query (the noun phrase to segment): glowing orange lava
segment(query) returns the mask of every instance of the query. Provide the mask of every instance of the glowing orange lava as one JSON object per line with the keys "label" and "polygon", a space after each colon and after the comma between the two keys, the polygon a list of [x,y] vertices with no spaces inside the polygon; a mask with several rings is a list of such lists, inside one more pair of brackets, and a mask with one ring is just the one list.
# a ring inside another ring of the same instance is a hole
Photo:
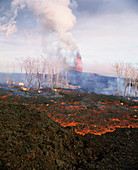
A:
{"label": "glowing orange lava", "polygon": [[6,98],[7,96],[6,94],[5,96],[1,96],[2,99]]}
{"label": "glowing orange lava", "polygon": [[7,95],[1,96],[2,99],[4,99],[9,96],[12,96],[9,94]]}
{"label": "glowing orange lava", "polygon": [[[81,135],[84,135],[89,133],[97,135],[101,135],[108,132],[113,132],[117,128],[138,128],[137,118],[136,111],[138,110],[138,106],[128,106],[124,104],[113,102],[115,103],[111,102],[105,101],[107,102],[100,102],[105,105],[96,107],[94,107],[90,109],[85,109],[88,107],[82,107],[81,102],[74,102],[73,101],[71,107],[67,105],[71,103],[61,103],[62,107],[55,105],[55,107],[51,106],[51,110],[48,115],[48,116],[52,118],[62,126],[66,127],[69,126],[73,126],[75,132]],[[121,108],[121,110],[115,107],[119,105]]]}
{"label": "glowing orange lava", "polygon": [[82,72],[83,68],[82,67],[82,62],[81,57],[78,51],[76,58],[76,66],[75,70]]}
{"label": "glowing orange lava", "polygon": [[[73,127],[74,131],[79,134],[82,135],[88,134],[88,133],[96,135],[100,135],[104,134],[108,132],[112,132],[116,130],[116,128],[138,128],[138,120],[137,116],[138,110],[138,105],[132,105],[135,103],[123,102],[118,100],[108,101],[107,100],[103,101],[102,99],[99,100],[90,95],[91,96],[85,95],[87,96],[78,101],[75,97],[71,98],[69,94],[69,100],[68,98],[64,99],[64,98],[59,100],[55,99],[50,100],[50,103],[46,103],[34,104],[32,103],[33,107],[37,108],[38,110],[45,111],[48,115],[50,117],[57,122],[60,123],[61,126],[66,127],[70,126]],[[4,103],[5,102],[8,96],[12,96],[9,94],[7,95],[1,96],[1,99],[4,99]],[[14,96],[9,98],[11,101],[18,101],[17,95],[15,100],[15,96]],[[39,97],[35,97],[36,102],[38,99],[39,101]],[[72,92],[71,91],[67,91],[66,95],[67,94]],[[28,90],[27,88],[22,87],[23,89]],[[58,101],[62,100],[62,102]],[[79,99],[79,94],[78,97]]]}

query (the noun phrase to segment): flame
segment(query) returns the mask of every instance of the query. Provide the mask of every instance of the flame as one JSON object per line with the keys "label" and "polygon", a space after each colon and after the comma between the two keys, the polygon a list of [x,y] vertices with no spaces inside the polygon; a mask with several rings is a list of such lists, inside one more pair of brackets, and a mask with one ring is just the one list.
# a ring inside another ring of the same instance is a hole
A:
{"label": "flame", "polygon": [[24,86],[24,83],[20,82],[19,85],[20,86]]}
{"label": "flame", "polygon": [[27,91],[28,91],[28,88],[22,87],[21,88],[22,90]]}

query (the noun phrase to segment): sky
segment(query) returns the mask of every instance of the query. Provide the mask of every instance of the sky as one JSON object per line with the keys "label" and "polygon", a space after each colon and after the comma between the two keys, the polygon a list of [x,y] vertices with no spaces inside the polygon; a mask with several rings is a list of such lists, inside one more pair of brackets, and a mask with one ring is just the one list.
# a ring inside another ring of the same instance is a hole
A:
{"label": "sky", "polygon": [[58,55],[59,50],[67,56],[71,58],[74,53],[79,50],[82,57],[83,67],[83,71],[101,74],[103,75],[114,76],[115,72],[113,65],[117,63],[129,63],[134,64],[138,63],[138,0],[66,0],[0,0],[0,72],[16,71],[17,63],[15,65],[15,60],[28,56],[37,57],[48,55]]}

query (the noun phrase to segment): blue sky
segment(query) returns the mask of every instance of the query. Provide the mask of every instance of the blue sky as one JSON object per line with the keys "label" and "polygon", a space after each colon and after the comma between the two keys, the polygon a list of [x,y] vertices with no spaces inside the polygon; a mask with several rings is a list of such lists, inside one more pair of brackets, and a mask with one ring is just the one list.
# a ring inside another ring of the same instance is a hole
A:
{"label": "blue sky", "polygon": [[[73,14],[76,18],[76,24],[72,26],[71,24],[74,23],[74,17],[72,16],[72,21],[68,26],[72,27],[71,28],[70,31],[77,42],[82,58],[84,71],[93,72],[105,75],[114,75],[113,65],[120,62],[129,63],[138,63],[138,0],[72,0],[71,7]],[[45,55],[46,51],[50,49],[52,51],[48,45],[51,44],[58,44],[58,37],[55,38],[55,32],[49,31],[48,27],[42,25],[43,20],[39,21],[41,16],[36,17],[36,13],[34,14],[29,6],[23,8],[19,10],[16,16],[11,9],[11,4],[12,0],[0,0],[0,71],[7,71],[7,64],[12,71],[13,64],[16,58],[20,58],[27,56],[36,56]],[[9,29],[9,34],[6,29],[5,31],[3,26],[7,24],[11,23],[16,26]],[[68,2],[68,0],[58,0],[63,2]],[[59,33],[61,29],[57,28],[57,32]],[[18,5],[19,5],[22,0],[19,0]],[[41,8],[40,4],[40,10],[38,14],[40,14]]]}

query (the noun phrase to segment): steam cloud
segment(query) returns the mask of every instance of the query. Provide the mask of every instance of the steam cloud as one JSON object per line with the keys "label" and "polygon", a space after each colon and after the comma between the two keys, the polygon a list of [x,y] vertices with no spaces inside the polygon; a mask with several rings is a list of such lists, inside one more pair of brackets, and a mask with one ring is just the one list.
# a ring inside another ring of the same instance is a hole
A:
{"label": "steam cloud", "polygon": [[76,22],[76,18],[75,17],[72,13],[71,9],[69,8],[70,2],[70,0],[13,0],[11,4],[11,12],[10,10],[11,18],[9,19],[3,18],[3,20],[7,21],[4,25],[0,25],[0,30],[2,31],[6,31],[7,36],[17,31],[16,22],[16,18],[18,15],[18,11],[21,10],[26,7],[33,12],[33,14],[37,17],[38,17],[42,24],[45,29],[45,30],[56,33],[57,36],[60,40],[65,48],[67,48],[71,50],[73,50],[77,49],[77,45],[76,41],[73,36],[71,32]]}

